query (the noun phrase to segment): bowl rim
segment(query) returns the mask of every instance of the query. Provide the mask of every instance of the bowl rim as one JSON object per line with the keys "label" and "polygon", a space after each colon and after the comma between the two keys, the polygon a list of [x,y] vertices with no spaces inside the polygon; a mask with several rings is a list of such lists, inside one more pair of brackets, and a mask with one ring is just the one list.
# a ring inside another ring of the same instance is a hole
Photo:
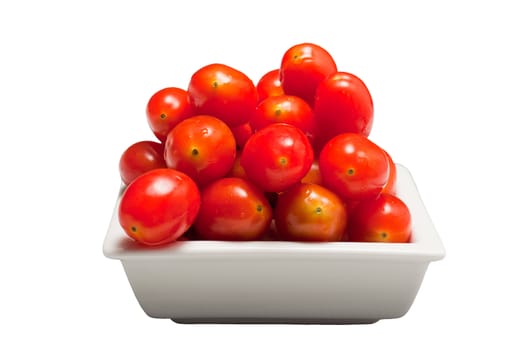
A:
{"label": "bowl rim", "polygon": [[329,242],[320,243],[279,241],[251,241],[245,242],[211,241],[198,240],[194,241],[179,241],[158,247],[145,247],[130,239],[118,223],[118,206],[123,191],[121,186],[103,245],[103,255],[111,259],[118,259],[124,261],[136,260],[207,259],[282,259],[286,260],[295,259],[308,259],[331,260],[335,259],[356,260],[374,260],[415,261],[428,262],[442,259],[446,253],[444,246],[425,207],[414,180],[408,169],[402,165],[397,163],[397,176],[395,188],[397,194],[408,206],[412,215],[412,242],[406,243]]}

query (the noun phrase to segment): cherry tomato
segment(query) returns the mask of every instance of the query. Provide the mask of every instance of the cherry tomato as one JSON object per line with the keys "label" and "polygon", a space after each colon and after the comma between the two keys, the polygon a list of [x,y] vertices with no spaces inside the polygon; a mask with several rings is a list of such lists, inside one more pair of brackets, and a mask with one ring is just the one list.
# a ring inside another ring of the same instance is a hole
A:
{"label": "cherry tomato", "polygon": [[279,238],[284,240],[299,241],[315,241],[319,242],[336,241],[340,241],[345,231],[347,222],[347,216],[344,203],[336,194],[324,187],[316,184],[308,183],[299,183],[279,195],[275,209],[275,220],[277,233]]}
{"label": "cherry tomato", "polygon": [[235,160],[231,169],[227,175],[225,176],[228,177],[233,177],[245,179],[247,180],[247,177],[245,171],[241,165],[240,160],[241,162],[241,151],[237,151]]}
{"label": "cherry tomato", "polygon": [[257,83],[256,88],[259,102],[267,98],[272,96],[276,96],[284,94],[284,93],[280,79],[280,69],[275,69],[270,71],[263,75]]}
{"label": "cherry tomato", "polygon": [[195,222],[194,227],[199,238],[210,240],[228,240],[243,241],[260,239],[268,230],[272,219],[272,209],[263,192],[251,183],[243,179],[226,177],[215,181],[202,190],[202,202],[200,210]]}
{"label": "cherry tomato", "polygon": [[217,118],[205,115],[199,115],[184,120],[174,127],[168,135],[166,140],[164,156],[167,166],[183,172],[188,175],[201,187],[209,183],[214,180],[224,176],[231,170],[236,156],[236,141],[230,129],[224,122]]}
{"label": "cherry tomato", "polygon": [[257,94],[255,85],[249,77],[243,73],[229,66],[222,64],[214,63],[201,68],[192,75],[188,88],[189,99],[197,114],[205,114],[214,116],[220,119],[232,127],[247,123],[257,104]]}
{"label": "cherry tomato", "polygon": [[311,167],[307,174],[302,178],[301,182],[306,183],[313,183],[317,184],[322,185],[322,178],[320,172],[319,163],[317,158],[313,162]]}
{"label": "cherry tomato", "polygon": [[409,242],[411,238],[411,214],[406,204],[399,198],[393,195],[382,192],[379,196],[360,201],[350,213],[348,218],[349,222],[348,234],[349,240],[353,241],[368,242],[380,242],[403,243]]}
{"label": "cherry tomato", "polygon": [[254,133],[248,140],[242,152],[241,160],[241,164],[244,169],[249,180],[253,182],[263,190],[269,192],[278,192],[286,189],[302,179],[306,175],[310,168],[314,158],[312,147],[306,135],[298,128],[288,124],[282,123],[274,123]]}
{"label": "cherry tomato", "polygon": [[312,43],[302,43],[291,47],[285,52],[282,58],[280,69],[280,77],[283,89],[285,94],[294,95],[300,97],[313,106],[315,98],[315,93],[318,86],[325,78],[337,71],[337,67],[335,62],[331,55],[324,48]]}
{"label": "cherry tomato", "polygon": [[348,132],[359,133],[369,137],[373,123],[373,102],[370,93],[368,89],[361,79],[354,75],[346,72],[337,72],[322,81],[319,85],[316,91],[314,107],[314,113],[317,131],[316,149],[321,149],[327,141],[338,134]]}
{"label": "cherry tomato", "polygon": [[377,196],[386,185],[389,175],[389,162],[383,149],[363,135],[354,133],[345,133],[334,137],[325,145],[320,154],[319,163],[323,184],[343,198],[347,200],[360,200],[365,198]]}
{"label": "cherry tomato", "polygon": [[140,175],[150,170],[158,168],[166,168],[166,164],[163,155],[164,149],[162,144],[154,141],[139,141],[128,147],[121,155],[119,163],[119,170],[121,178],[124,184],[127,185]]}
{"label": "cherry tomato", "polygon": [[256,108],[250,120],[250,124],[254,131],[261,129],[270,124],[279,122],[291,124],[297,127],[304,132],[312,143],[315,126],[313,112],[309,104],[297,96],[281,94],[283,95],[269,97],[260,102]]}
{"label": "cherry tomato", "polygon": [[165,244],[175,241],[191,227],[198,213],[200,205],[200,191],[192,179],[183,173],[169,168],[151,170],[136,178],[124,191],[119,204],[118,215],[120,224],[128,236],[140,243],[151,246]]}
{"label": "cherry tomato", "polygon": [[388,193],[394,195],[396,194],[397,169],[397,168],[392,158],[389,153],[384,150],[388,160],[389,164],[389,176],[386,184],[383,188],[381,192],[384,193]]}
{"label": "cherry tomato", "polygon": [[237,149],[243,149],[244,146],[249,137],[253,134],[253,130],[250,124],[246,123],[235,127],[231,127],[231,130],[234,136],[236,141]]}
{"label": "cherry tomato", "polygon": [[190,103],[187,91],[176,87],[168,87],[158,91],[152,95],[147,104],[146,112],[148,124],[154,134],[160,141],[164,142],[169,131],[178,123],[182,120],[192,116],[194,112]]}

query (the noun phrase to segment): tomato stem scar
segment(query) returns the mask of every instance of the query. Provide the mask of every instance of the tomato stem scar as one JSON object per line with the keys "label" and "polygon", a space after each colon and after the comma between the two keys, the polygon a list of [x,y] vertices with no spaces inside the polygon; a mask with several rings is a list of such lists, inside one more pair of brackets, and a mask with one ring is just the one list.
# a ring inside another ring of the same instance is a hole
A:
{"label": "tomato stem scar", "polygon": [[193,156],[197,156],[199,153],[198,149],[194,148],[193,148],[191,152],[191,153]]}
{"label": "tomato stem scar", "polygon": [[351,175],[350,176],[354,174],[354,170],[355,169],[351,168],[347,170],[347,175]]}
{"label": "tomato stem scar", "polygon": [[258,204],[256,208],[257,212],[262,212],[263,210],[263,206],[260,204]]}
{"label": "tomato stem scar", "polygon": [[136,232],[137,230],[138,229],[134,226],[132,226],[131,229],[132,232]]}
{"label": "tomato stem scar", "polygon": [[161,119],[165,119],[166,118],[166,114],[164,113],[163,112],[160,116]]}

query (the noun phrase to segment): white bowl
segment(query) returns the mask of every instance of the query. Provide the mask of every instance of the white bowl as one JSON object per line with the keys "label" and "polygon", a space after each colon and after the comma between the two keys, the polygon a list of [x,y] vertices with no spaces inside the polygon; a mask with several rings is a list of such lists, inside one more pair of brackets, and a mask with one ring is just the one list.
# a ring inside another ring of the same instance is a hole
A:
{"label": "white bowl", "polygon": [[242,242],[206,241],[184,241],[160,248],[144,248],[129,239],[118,223],[117,204],[104,242],[103,251],[106,257],[120,260],[137,299],[146,314],[154,318],[168,318],[181,323],[314,323],[321,324],[372,323],[381,319],[398,318],[407,313],[416,296],[430,262],[443,259],[445,250],[421,199],[410,173],[404,166],[397,165],[398,176],[396,186],[397,195],[409,206],[413,221],[413,237],[411,243],[366,243],[348,242],[310,243],[267,241]]}

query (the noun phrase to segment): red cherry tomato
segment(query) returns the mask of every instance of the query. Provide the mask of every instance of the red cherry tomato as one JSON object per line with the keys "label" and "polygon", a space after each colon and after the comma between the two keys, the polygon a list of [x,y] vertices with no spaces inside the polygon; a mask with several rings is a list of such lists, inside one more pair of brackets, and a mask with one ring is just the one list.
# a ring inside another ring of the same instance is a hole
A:
{"label": "red cherry tomato", "polygon": [[198,213],[200,204],[200,193],[195,183],[187,175],[172,169],[165,168],[151,170],[135,179],[124,191],[119,204],[118,213],[119,221],[126,234],[139,243],[152,246],[169,243],[176,240],[191,227]]}
{"label": "red cherry tomato", "polygon": [[236,155],[236,141],[230,129],[224,122],[217,118],[205,115],[199,115],[186,119],[175,126],[167,136],[164,155],[167,167],[182,171],[188,175],[201,187],[217,179],[226,175],[232,168]]}
{"label": "red cherry tomato", "polygon": [[382,148],[361,134],[349,133],[345,133],[334,137],[325,145],[320,154],[319,161],[320,172],[322,176],[323,184],[343,198],[347,200],[359,200],[378,195],[386,184],[389,176],[389,163],[386,154]]}
{"label": "red cherry tomato", "polygon": [[269,97],[260,102],[256,108],[250,120],[250,124],[255,132],[271,124],[280,122],[290,124],[297,127],[304,132],[312,143],[315,127],[313,112],[309,104],[297,96],[281,94],[283,95]]}
{"label": "red cherry tomato", "polygon": [[158,168],[165,168],[166,165],[163,154],[164,150],[162,144],[154,141],[139,141],[128,147],[121,155],[119,163],[119,170],[121,178],[124,184],[127,185],[140,175],[150,170]]}
{"label": "red cherry tomato", "polygon": [[336,241],[340,241],[345,231],[347,222],[347,216],[344,203],[336,194],[324,187],[316,184],[308,183],[299,183],[279,195],[274,212],[275,218],[276,230],[279,238],[284,240],[299,241],[315,241],[319,242]]}
{"label": "red cherry tomato", "polygon": [[396,193],[397,170],[396,166],[392,158],[389,153],[384,150],[388,160],[389,164],[389,176],[386,184],[383,188],[381,192],[390,194],[395,195]]}
{"label": "red cherry tomato", "polygon": [[241,178],[222,178],[215,181],[202,190],[202,204],[194,225],[197,236],[202,239],[239,241],[256,240],[260,239],[268,231],[272,217],[272,209],[263,192],[251,183]]}
{"label": "red cherry tomato", "polygon": [[321,81],[333,73],[337,72],[337,67],[335,62],[331,55],[324,48],[312,43],[302,43],[291,47],[285,52],[282,58],[280,69],[280,76],[283,90],[285,94],[294,95],[300,97],[313,106],[315,97],[316,90]]}
{"label": "red cherry tomato", "polygon": [[350,213],[348,218],[349,222],[348,236],[350,241],[371,242],[380,242],[403,243],[409,242],[411,238],[411,214],[406,204],[399,198],[391,194],[383,193],[376,197],[360,201]]}
{"label": "red cherry tomato", "polygon": [[317,131],[316,149],[321,149],[325,143],[338,134],[348,132],[359,133],[369,137],[373,123],[373,102],[369,91],[363,81],[356,76],[352,74],[344,72],[338,72],[321,81],[316,91],[314,107],[314,113]]}
{"label": "red cherry tomato", "polygon": [[164,142],[169,131],[178,123],[182,120],[192,116],[194,112],[190,104],[187,91],[176,87],[168,87],[158,91],[152,95],[147,104],[146,113],[149,126],[155,135],[160,141]]}
{"label": "red cherry tomato", "polygon": [[197,114],[205,114],[214,116],[220,119],[232,127],[247,123],[257,104],[257,94],[255,85],[249,77],[243,73],[227,65],[215,63],[202,67],[192,75],[188,88],[189,99]]}
{"label": "red cherry tomato", "polygon": [[280,79],[280,69],[276,69],[270,71],[263,75],[257,83],[256,88],[259,102],[267,98],[272,96],[276,96],[284,94],[284,93]]}
{"label": "red cherry tomato", "polygon": [[301,182],[306,183],[312,183],[322,185],[322,178],[320,172],[319,163],[317,158],[313,162],[311,167],[307,174],[305,175],[301,181]]}
{"label": "red cherry tomato", "polygon": [[235,127],[231,127],[231,130],[234,136],[236,141],[237,149],[243,149],[244,146],[249,137],[253,134],[253,130],[250,124],[246,123]]}
{"label": "red cherry tomato", "polygon": [[265,191],[270,192],[278,192],[286,189],[301,180],[308,173],[313,161],[313,152],[312,147],[306,135],[298,128],[288,124],[282,123],[274,123],[254,133],[248,140],[242,152],[241,160],[241,164],[245,171],[248,179]]}
{"label": "red cherry tomato", "polygon": [[247,180],[248,180],[245,171],[241,165],[241,151],[237,151],[236,157],[232,167],[228,174],[224,177],[232,177],[241,178]]}

